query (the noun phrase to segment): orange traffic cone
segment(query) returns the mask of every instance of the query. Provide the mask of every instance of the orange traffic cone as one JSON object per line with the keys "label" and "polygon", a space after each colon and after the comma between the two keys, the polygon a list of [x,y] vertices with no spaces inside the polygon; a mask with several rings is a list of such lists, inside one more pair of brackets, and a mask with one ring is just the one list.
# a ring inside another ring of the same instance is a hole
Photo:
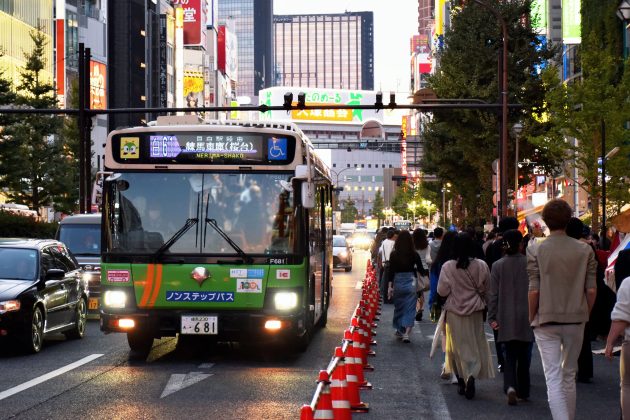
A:
{"label": "orange traffic cone", "polygon": [[330,388],[332,403],[334,418],[344,420],[351,420],[351,407],[348,392],[348,385],[346,380],[345,365],[343,353],[340,347],[335,347],[335,357],[339,357],[339,360],[335,369],[333,370],[332,375]]}
{"label": "orange traffic cone", "polygon": [[314,420],[313,411],[310,405],[306,404],[302,406],[300,413],[300,420]]}
{"label": "orange traffic cone", "polygon": [[[343,361],[343,371],[345,371],[348,398],[352,412],[365,412],[369,411],[369,405],[361,401],[360,400],[358,379],[353,369],[354,359],[353,357],[349,357],[351,364],[349,365],[345,362],[347,355],[343,353],[342,348],[337,347],[335,353],[335,357],[341,357]],[[336,368],[340,368],[339,364]]]}
{"label": "orange traffic cone", "polygon": [[367,381],[364,376],[362,360],[358,353],[358,349],[355,349],[350,330],[346,330],[344,333],[344,340],[348,342],[348,348],[347,346],[345,357],[346,369],[356,376],[359,389],[364,390],[372,389],[372,384]]}
{"label": "orange traffic cone", "polygon": [[318,382],[323,383],[323,385],[319,399],[317,403],[316,408],[314,415],[314,419],[325,420],[334,420],[333,404],[331,398],[330,383],[329,376],[326,370],[321,370],[319,374]]}
{"label": "orange traffic cone", "polygon": [[360,358],[363,370],[373,371],[374,367],[370,365],[367,361],[367,355],[365,351],[365,345],[363,341],[363,336],[360,332],[358,326],[357,318],[353,318],[352,323],[353,327],[354,327],[352,335],[353,342],[353,346],[355,350],[354,357],[356,358]]}

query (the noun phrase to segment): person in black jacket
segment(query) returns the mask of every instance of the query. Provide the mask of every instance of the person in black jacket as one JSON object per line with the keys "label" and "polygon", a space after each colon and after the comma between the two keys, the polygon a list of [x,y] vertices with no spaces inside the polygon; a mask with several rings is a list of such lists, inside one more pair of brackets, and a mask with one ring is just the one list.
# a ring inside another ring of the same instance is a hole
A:
{"label": "person in black jacket", "polygon": [[389,274],[388,279],[389,289],[393,291],[394,309],[393,324],[396,336],[401,339],[405,343],[410,343],[409,335],[414,324],[416,312],[417,290],[417,273],[428,275],[428,271],[424,269],[420,256],[416,253],[411,234],[406,230],[402,230],[398,236],[395,242],[393,250],[390,256]]}

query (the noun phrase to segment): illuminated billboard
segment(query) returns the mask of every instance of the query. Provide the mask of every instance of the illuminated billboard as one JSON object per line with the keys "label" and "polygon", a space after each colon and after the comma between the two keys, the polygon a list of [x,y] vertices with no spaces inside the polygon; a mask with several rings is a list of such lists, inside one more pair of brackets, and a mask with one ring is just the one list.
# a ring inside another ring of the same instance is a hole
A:
{"label": "illuminated billboard", "polygon": [[90,109],[107,109],[107,101],[106,97],[107,93],[106,86],[106,81],[107,77],[106,70],[106,65],[96,61],[90,60]]}
{"label": "illuminated billboard", "polygon": [[[280,106],[284,103],[284,95],[289,92],[293,94],[293,103],[296,104],[299,92],[305,93],[305,105],[373,105],[376,101],[376,91],[307,88],[293,87],[273,87],[266,89],[262,89],[259,93],[259,104]],[[315,122],[361,125],[370,120],[376,120],[383,123],[383,111],[359,109],[326,109],[324,110],[292,110],[289,114],[285,111],[269,111],[261,114],[261,119],[278,121]]]}

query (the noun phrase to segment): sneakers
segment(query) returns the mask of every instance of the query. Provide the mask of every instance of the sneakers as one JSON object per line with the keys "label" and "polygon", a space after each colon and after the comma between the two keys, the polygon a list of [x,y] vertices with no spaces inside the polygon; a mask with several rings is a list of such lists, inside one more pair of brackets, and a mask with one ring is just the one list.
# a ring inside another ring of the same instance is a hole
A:
{"label": "sneakers", "polygon": [[465,395],[466,399],[472,399],[475,395],[475,378],[471,375],[466,382],[465,387]]}
{"label": "sneakers", "polygon": [[402,334],[402,341],[405,343],[410,343],[410,339],[408,334],[407,333],[403,333],[405,334]]}
{"label": "sneakers", "polygon": [[443,364],[441,373],[440,378],[445,380],[450,379],[451,379],[451,374],[447,372],[446,373],[446,369],[445,364]]}
{"label": "sneakers", "polygon": [[458,384],[458,379],[456,375],[454,374],[452,374],[451,377],[451,384]]}
{"label": "sneakers", "polygon": [[507,399],[508,405],[517,405],[517,396],[516,391],[513,387],[509,387],[507,391]]}

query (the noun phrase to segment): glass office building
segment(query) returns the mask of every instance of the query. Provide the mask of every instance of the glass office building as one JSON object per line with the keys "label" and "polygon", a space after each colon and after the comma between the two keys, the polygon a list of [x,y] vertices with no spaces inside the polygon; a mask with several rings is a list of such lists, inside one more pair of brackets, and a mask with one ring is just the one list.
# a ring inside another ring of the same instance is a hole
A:
{"label": "glass office building", "polygon": [[373,12],[348,12],[340,14],[275,15],[273,23],[274,48],[275,52],[274,69],[276,73],[276,85],[341,89],[374,90],[374,65]]}
{"label": "glass office building", "polygon": [[219,25],[225,24],[229,18],[232,22],[232,29],[236,32],[237,42],[238,70],[236,91],[238,96],[248,96],[252,98],[257,97],[259,90],[273,85],[273,74],[272,70],[273,56],[272,28],[273,14],[273,0],[222,0],[218,2]]}

